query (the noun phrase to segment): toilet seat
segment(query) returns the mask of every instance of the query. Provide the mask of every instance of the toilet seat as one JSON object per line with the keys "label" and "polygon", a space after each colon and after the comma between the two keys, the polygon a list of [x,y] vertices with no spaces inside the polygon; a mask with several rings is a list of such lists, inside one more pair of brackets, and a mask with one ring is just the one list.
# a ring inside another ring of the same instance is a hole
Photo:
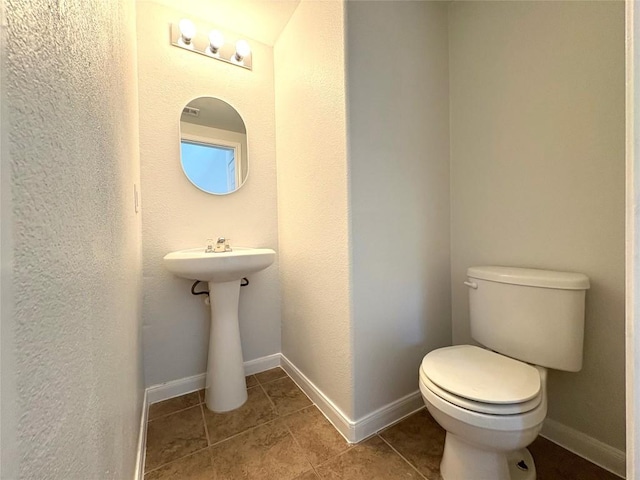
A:
{"label": "toilet seat", "polygon": [[432,407],[441,412],[466,424],[485,429],[501,431],[520,431],[527,428],[531,428],[541,424],[545,419],[547,411],[547,404],[543,388],[543,395],[541,403],[532,410],[520,414],[504,415],[497,415],[478,412],[459,406],[446,400],[435,393],[429,388],[422,379],[419,382],[419,387],[424,400],[430,411]]}
{"label": "toilet seat", "polygon": [[540,379],[540,373],[535,367],[485,349],[469,345],[461,345],[434,350],[425,356],[420,367],[420,380],[429,390],[443,399],[466,410],[494,415],[508,415],[521,414],[535,409],[542,401],[543,394]]}
{"label": "toilet seat", "polygon": [[430,380],[421,369],[420,376],[420,381],[422,385],[430,390],[430,391],[444,400],[457,406],[473,412],[484,413],[492,415],[514,415],[528,412],[539,406],[542,401],[542,396],[541,394],[528,401],[511,404],[494,404],[474,401],[458,396],[439,387]]}

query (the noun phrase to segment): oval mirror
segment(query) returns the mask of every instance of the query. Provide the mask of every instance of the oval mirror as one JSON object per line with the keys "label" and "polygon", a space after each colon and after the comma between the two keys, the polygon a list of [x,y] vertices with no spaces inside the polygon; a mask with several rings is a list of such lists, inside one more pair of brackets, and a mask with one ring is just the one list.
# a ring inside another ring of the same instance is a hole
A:
{"label": "oval mirror", "polygon": [[247,139],[245,124],[238,112],[228,103],[213,97],[199,97],[189,102],[184,108],[180,118],[180,147],[182,168],[188,179],[198,188],[207,193],[221,195],[232,193],[242,186],[246,180],[248,172]]}

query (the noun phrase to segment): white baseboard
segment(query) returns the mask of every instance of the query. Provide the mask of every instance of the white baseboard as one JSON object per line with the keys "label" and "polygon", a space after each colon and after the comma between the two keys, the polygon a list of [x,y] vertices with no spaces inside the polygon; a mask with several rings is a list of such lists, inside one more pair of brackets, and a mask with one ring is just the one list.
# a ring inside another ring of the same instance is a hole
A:
{"label": "white baseboard", "polygon": [[144,390],[142,405],[137,446],[136,462],[134,476],[134,480],[143,480],[146,448],[146,430],[148,415],[147,390]]}
{"label": "white baseboard", "polygon": [[256,359],[244,362],[245,375],[252,375],[258,373],[277,367],[281,365],[281,354],[279,353],[266,356]]}
{"label": "white baseboard", "polygon": [[540,435],[545,438],[607,470],[625,479],[626,461],[626,456],[624,451],[619,450],[583,433],[562,424],[554,420],[546,418]]}
{"label": "white baseboard", "polygon": [[[206,373],[196,375],[148,387],[146,391],[148,405],[152,404],[199,390],[204,389],[206,385]],[[245,375],[250,375],[274,368],[280,365],[281,354],[277,353],[256,359],[244,362]]]}
{"label": "white baseboard", "polygon": [[146,391],[147,395],[147,401],[149,405],[165,400],[190,393],[205,388],[206,373],[196,375],[148,387]]}
{"label": "white baseboard", "polygon": [[363,417],[355,422],[355,437],[358,442],[376,433],[390,425],[396,423],[406,417],[425,407],[424,401],[419,390],[405,396],[386,405]]}
{"label": "white baseboard", "polygon": [[373,435],[384,428],[398,421],[425,406],[419,390],[386,405],[375,411],[357,420],[353,421],[289,360],[283,354],[281,366],[298,385],[349,443],[357,443]]}
{"label": "white baseboard", "polygon": [[291,362],[283,355],[281,355],[281,367],[303,391],[346,440],[350,443],[356,443],[355,427],[355,423],[349,419],[345,413],[338,407],[310,380]]}

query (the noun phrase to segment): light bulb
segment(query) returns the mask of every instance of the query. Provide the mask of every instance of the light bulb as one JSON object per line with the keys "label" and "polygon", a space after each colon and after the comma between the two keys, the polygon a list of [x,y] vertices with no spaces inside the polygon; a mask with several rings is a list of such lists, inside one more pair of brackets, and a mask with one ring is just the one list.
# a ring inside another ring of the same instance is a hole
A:
{"label": "light bulb", "polygon": [[249,44],[244,40],[238,40],[236,44],[236,47],[235,60],[239,62],[242,62],[243,58],[249,55],[251,51]]}
{"label": "light bulb", "polygon": [[185,45],[190,45],[196,33],[196,28],[194,24],[188,19],[182,19],[179,23],[179,27],[181,34],[181,38]]}
{"label": "light bulb", "polygon": [[220,57],[219,50],[224,44],[224,36],[220,31],[216,30],[211,30],[209,34],[209,44],[206,49],[205,52],[207,55],[218,58]]}
{"label": "light bulb", "polygon": [[209,40],[211,49],[214,53],[223,46],[224,42],[224,36],[220,31],[216,30],[212,30],[209,34]]}

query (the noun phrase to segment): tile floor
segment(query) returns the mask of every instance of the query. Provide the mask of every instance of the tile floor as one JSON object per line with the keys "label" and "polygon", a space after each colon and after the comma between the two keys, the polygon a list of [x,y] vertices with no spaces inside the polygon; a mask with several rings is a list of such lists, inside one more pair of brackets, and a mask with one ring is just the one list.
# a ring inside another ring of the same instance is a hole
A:
{"label": "tile floor", "polygon": [[[240,409],[224,414],[211,413],[203,403],[203,391],[195,392],[149,406],[145,480],[177,479],[186,480],[222,480],[249,479],[272,480],[303,480],[336,479],[351,480],[440,479],[439,466],[443,448],[444,432],[424,409],[357,445],[350,446],[282,369],[278,368],[247,377],[248,400]],[[538,470],[538,480],[615,480],[619,478],[542,438],[538,438],[530,447]]]}

